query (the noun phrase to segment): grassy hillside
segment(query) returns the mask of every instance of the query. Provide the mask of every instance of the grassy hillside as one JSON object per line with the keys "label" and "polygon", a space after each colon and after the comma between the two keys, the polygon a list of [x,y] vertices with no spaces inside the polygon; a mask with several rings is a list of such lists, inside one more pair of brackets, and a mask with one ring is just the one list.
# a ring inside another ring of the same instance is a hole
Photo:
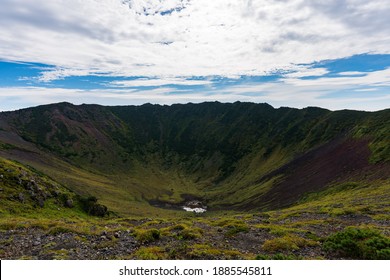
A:
{"label": "grassy hillside", "polygon": [[389,110],[373,113],[343,110],[334,112],[323,109],[310,107],[301,110],[290,108],[275,109],[267,104],[240,103],[226,104],[216,102],[210,103],[165,106],[155,105],[105,107],[96,105],[85,105],[77,106],[67,103],[49,105],[0,114],[0,130],[1,155],[30,165],[54,178],[79,194],[96,196],[115,213],[129,215],[150,215],[162,211],[172,215],[172,210],[164,211],[149,205],[174,209],[189,197],[196,197],[215,210],[233,209],[238,210],[262,209],[266,210],[289,206],[304,197],[306,193],[321,191],[333,184],[362,179],[361,174],[372,179],[389,176]]}
{"label": "grassy hillside", "polygon": [[66,208],[55,198],[48,198],[42,208],[27,196],[25,201],[20,201],[18,192],[22,191],[9,179],[21,172],[30,178],[33,176],[40,186],[48,180],[47,189],[56,187],[68,195],[73,195],[45,177],[41,179],[33,172],[17,164],[2,161],[1,166],[9,173],[2,184],[2,190],[8,194],[1,197],[2,202],[0,217],[0,258],[5,259],[390,259],[390,181],[362,182],[350,182],[331,186],[325,191],[309,194],[294,206],[280,210],[263,212],[255,211],[243,213],[228,211],[212,211],[202,215],[187,214],[180,217],[159,217],[155,215],[146,218],[116,217],[97,218],[86,215],[80,208]]}
{"label": "grassy hillside", "polygon": [[[275,109],[266,104],[239,103],[225,104],[211,103],[164,106],[146,104],[142,106],[106,107],[94,105],[75,106],[66,102],[0,114],[0,257],[8,259],[301,259],[390,259],[390,149],[390,110],[375,112],[339,111],[333,112],[318,108],[295,109],[291,108]],[[196,200],[207,206],[207,211],[201,215],[181,210],[184,204]]]}

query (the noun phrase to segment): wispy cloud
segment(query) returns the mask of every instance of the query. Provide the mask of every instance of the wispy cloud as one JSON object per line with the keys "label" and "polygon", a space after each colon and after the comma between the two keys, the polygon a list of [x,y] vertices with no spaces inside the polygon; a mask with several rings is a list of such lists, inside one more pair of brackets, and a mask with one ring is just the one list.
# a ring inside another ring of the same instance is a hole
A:
{"label": "wispy cloud", "polygon": [[14,0],[3,0],[0,15],[0,57],[20,61],[34,61],[58,66],[64,75],[72,75],[76,71],[103,71],[128,76],[202,76],[219,75],[226,76],[249,75],[262,75],[278,69],[288,69],[295,64],[338,58],[366,52],[389,53],[390,33],[388,14],[390,9],[385,0],[363,1],[352,0],[344,1],[329,1],[324,4],[314,1],[293,0],[289,1],[264,0],[260,1],[242,0],[151,1],[141,0],[84,0],[53,1],[39,0],[30,1]]}
{"label": "wispy cloud", "polygon": [[308,86],[315,86],[324,88],[337,87],[344,86],[346,89],[355,86],[381,86],[385,87],[390,86],[390,68],[384,70],[365,73],[364,75],[342,75],[339,77],[320,77],[316,79],[303,79],[291,78],[283,79],[283,82],[290,85],[303,87]]}
{"label": "wispy cloud", "polygon": [[353,109],[371,111],[388,108],[390,101],[390,95],[386,89],[376,88],[357,87],[353,90],[345,90],[344,86],[336,85],[331,88],[325,88],[313,84],[302,87],[280,82],[267,82],[241,85],[197,91],[189,90],[179,90],[174,87],[160,87],[152,89],[135,88],[131,89],[87,89],[81,90],[58,88],[34,87],[24,87],[0,88],[0,110],[10,110],[37,105],[53,103],[60,101],[67,101],[75,104],[88,103],[94,103],[106,105],[141,104],[145,103],[166,104],[212,101],[231,102],[239,101],[258,102],[266,102],[276,107],[285,106],[300,108],[311,106],[316,106],[334,110],[347,109]]}
{"label": "wispy cloud", "polygon": [[336,73],[340,76],[363,76],[367,74],[365,72],[355,71],[348,71],[346,72],[342,72]]}
{"label": "wispy cloud", "polygon": [[295,70],[288,73],[283,76],[290,78],[294,78],[313,77],[322,76],[330,72],[325,68],[315,68],[300,66],[298,66]]}
{"label": "wispy cloud", "polygon": [[195,86],[212,84],[212,82],[208,80],[199,80],[180,78],[140,78],[138,79],[114,81],[113,81],[109,83],[109,86],[118,87],[153,87],[171,85]]}

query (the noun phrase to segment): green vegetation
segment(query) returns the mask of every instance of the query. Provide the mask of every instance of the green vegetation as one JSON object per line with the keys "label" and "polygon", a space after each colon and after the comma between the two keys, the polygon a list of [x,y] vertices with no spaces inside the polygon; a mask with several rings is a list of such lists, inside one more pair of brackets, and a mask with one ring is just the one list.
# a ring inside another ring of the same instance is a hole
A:
{"label": "green vegetation", "polygon": [[[387,162],[390,157],[388,148],[390,124],[389,110],[371,113],[344,110],[335,112],[311,107],[300,110],[291,108],[274,109],[269,104],[240,103],[226,104],[210,103],[165,106],[153,105],[108,107],[92,105],[75,106],[67,103],[49,105],[0,114],[0,118],[8,125],[3,127],[0,149],[11,158],[34,167],[83,197],[95,197],[113,213],[124,215],[148,216],[177,214],[148,206],[154,202],[174,208],[185,201],[184,197],[190,195],[207,200],[211,208],[235,210],[252,209],[270,210],[288,206],[300,199],[309,191],[319,192],[333,182],[333,178],[321,171],[336,164],[322,167],[317,163],[323,159],[322,149],[330,149],[325,162],[341,162],[339,167],[332,172],[338,180],[347,180],[350,172],[363,168],[367,158],[373,163]],[[294,191],[289,199],[275,194],[290,184]],[[97,206],[85,211],[104,216],[104,208]],[[307,178],[304,187],[300,187],[293,175]],[[339,150],[348,151],[337,160],[330,157]],[[27,142],[13,136],[10,127]],[[304,165],[309,160],[307,164],[319,168],[311,170]],[[300,160],[299,156],[307,154],[308,158]],[[298,174],[306,170],[312,174]],[[338,142],[341,137],[345,138],[345,142]],[[37,155],[31,158],[31,151]]]}
{"label": "green vegetation", "polygon": [[283,251],[292,251],[297,250],[300,248],[308,246],[314,246],[318,245],[318,243],[314,241],[310,240],[294,235],[287,235],[285,236],[276,238],[268,240],[266,240],[262,247],[263,250],[267,252],[271,252],[271,253]]}
{"label": "green vegetation", "polygon": [[358,126],[354,127],[354,133],[355,137],[369,137],[372,139],[369,146],[372,152],[370,159],[371,163],[390,162],[390,148],[388,144],[390,140],[390,137],[388,132],[390,128],[390,109],[389,109],[373,113],[372,113]]}
{"label": "green vegetation", "polygon": [[191,240],[200,238],[202,236],[203,230],[199,228],[187,227],[186,227],[182,229],[178,231],[177,230],[176,237],[180,240]]}
{"label": "green vegetation", "polygon": [[348,227],[344,231],[336,233],[327,238],[324,243],[324,247],[326,251],[333,253],[339,256],[354,259],[383,259],[390,260],[390,238],[383,236],[378,231],[367,228],[362,228]]}
{"label": "green vegetation", "polygon": [[134,235],[139,242],[143,243],[147,243],[152,242],[159,239],[160,237],[160,231],[157,229],[136,229],[134,233]]}
{"label": "green vegetation", "polygon": [[0,150],[8,150],[16,148],[14,145],[8,143],[4,143],[0,142]]}
{"label": "green vegetation", "polygon": [[148,247],[140,248],[134,255],[137,259],[146,260],[162,260],[167,259],[167,254],[163,248],[155,246],[151,246],[153,247]]}
{"label": "green vegetation", "polygon": [[298,260],[303,259],[293,254],[286,255],[281,253],[276,253],[278,254],[270,255],[262,255],[264,254],[258,255],[256,256],[256,260]]}
{"label": "green vegetation", "polygon": [[107,208],[103,205],[97,203],[97,199],[93,197],[85,198],[77,195],[63,186],[54,181],[50,178],[32,168],[27,167],[19,163],[0,158],[0,197],[2,200],[1,214],[6,215],[16,215],[27,216],[36,213],[41,217],[44,213],[48,216],[64,216],[71,215],[84,216],[79,212],[84,212],[90,215],[99,216],[104,216],[107,212]]}
{"label": "green vegetation", "polygon": [[220,249],[209,245],[210,244],[194,244],[190,249],[188,253],[190,259],[221,259],[219,258],[226,259],[242,259],[243,257],[241,253],[239,251],[235,250]]}
{"label": "green vegetation", "polygon": [[[344,110],[335,112],[317,108],[294,109],[290,108],[275,109],[266,104],[239,103],[223,104],[211,103],[164,106],[153,105],[114,107],[88,105],[76,106],[65,103],[44,106],[0,114],[0,238],[0,258],[39,258],[31,252],[38,252],[40,258],[70,259],[75,258],[116,259],[319,259],[324,258],[389,259],[390,189],[389,110],[371,113]],[[181,210],[187,204],[207,206],[208,211],[199,215]],[[21,239],[28,250],[22,250],[17,244]]]}
{"label": "green vegetation", "polygon": [[250,229],[245,222],[246,221],[233,217],[233,219],[231,218],[223,218],[213,222],[212,225],[217,226],[222,228],[226,237],[231,237],[241,232],[245,232],[243,233],[249,232]]}
{"label": "green vegetation", "polygon": [[108,210],[106,206],[102,205],[97,203],[97,198],[93,196],[88,196],[90,197],[79,197],[78,199],[80,202],[81,206],[85,212],[89,214],[90,215],[101,217],[103,217],[107,215],[108,214]]}

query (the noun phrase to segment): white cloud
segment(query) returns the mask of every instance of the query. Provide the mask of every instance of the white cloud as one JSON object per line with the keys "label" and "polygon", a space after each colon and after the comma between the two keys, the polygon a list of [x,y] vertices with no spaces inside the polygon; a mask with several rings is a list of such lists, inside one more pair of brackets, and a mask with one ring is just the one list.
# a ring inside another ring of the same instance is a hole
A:
{"label": "white cloud", "polygon": [[192,80],[181,78],[157,78],[153,79],[141,78],[140,79],[130,80],[126,80],[114,81],[109,83],[110,86],[119,87],[141,87],[154,86],[175,85],[194,86],[203,85],[207,85],[212,84],[212,82],[208,80]]}
{"label": "white cloud", "polygon": [[[318,106],[334,109],[351,108],[369,110],[383,109],[390,106],[390,93],[384,91],[390,87],[390,69],[366,73],[353,71],[338,73],[338,77],[320,77],[328,73],[327,69],[309,67],[313,62],[348,57],[355,54],[370,53],[390,54],[390,6],[387,0],[334,0],[324,1],[298,0],[82,0],[1,0],[0,19],[0,60],[36,62],[55,66],[43,72],[38,79],[44,83],[70,76],[105,75],[129,77],[147,77],[143,79],[113,81],[110,85],[118,88],[114,90],[75,90],[55,88],[0,88],[0,111],[66,100],[74,103],[129,104],[140,104],[146,102],[169,104],[179,102],[199,102],[208,100],[268,102],[275,106]],[[214,89],[215,81],[190,79],[194,76],[205,77],[222,76],[237,79],[242,75],[256,76],[279,73],[283,78],[276,82],[267,82],[230,87],[225,89]],[[186,86],[207,86],[210,91],[195,93],[178,91],[173,85]],[[328,94],[347,90],[358,95],[341,98],[328,98]],[[155,86],[160,88],[152,90],[129,90],[124,87],[138,87]],[[300,79],[314,75],[318,79]]]}
{"label": "white cloud", "polygon": [[91,69],[91,70],[71,69],[62,69],[56,68],[58,69],[50,69],[42,72],[41,76],[37,77],[38,80],[44,82],[50,82],[50,81],[62,79],[66,77],[73,76],[85,76],[91,74],[98,75],[98,73],[97,73]]}
{"label": "white cloud", "polygon": [[301,79],[293,78],[281,79],[285,83],[293,86],[304,87],[313,87],[324,88],[328,90],[334,88],[338,88],[342,87],[346,89],[358,86],[377,86],[390,87],[390,67],[388,69],[366,73],[365,76],[351,76],[329,77],[323,77],[316,79]]}
{"label": "white cloud", "polygon": [[302,66],[296,68],[293,72],[285,74],[284,76],[290,78],[296,78],[311,77],[322,76],[330,72],[327,69],[323,68],[309,68]]}
{"label": "white cloud", "polygon": [[260,75],[282,69],[289,70],[295,64],[345,57],[360,53],[390,53],[389,5],[386,0],[361,1],[355,0],[321,2],[298,0],[285,1],[271,0],[192,0],[153,1],[149,0],[51,0],[2,0],[0,15],[0,59],[39,62],[57,66],[60,71],[51,72],[42,78],[48,80],[78,73],[109,72],[115,75],[160,77]]}
{"label": "white cloud", "polygon": [[364,75],[362,76],[366,75],[366,72],[354,71],[348,71],[346,72],[341,72],[337,73],[337,75],[342,76],[360,76]]}
{"label": "white cloud", "polygon": [[360,92],[374,92],[380,90],[377,88],[358,88],[360,89],[356,89],[353,91]]}
{"label": "white cloud", "polygon": [[331,88],[323,88],[315,85],[299,86],[277,82],[269,82],[267,83],[237,86],[230,87],[226,89],[218,89],[202,92],[179,91],[175,88],[163,87],[150,90],[125,89],[105,90],[80,90],[56,88],[28,87],[0,88],[0,111],[7,111],[22,108],[65,101],[77,104],[126,105],[138,105],[146,103],[163,104],[186,103],[190,102],[197,103],[208,101],[233,102],[237,101],[258,102],[266,102],[275,107],[286,106],[300,108],[311,106],[316,106],[334,110],[349,109],[372,111],[390,108],[390,94],[382,91],[378,88],[358,88],[351,90],[347,96],[332,97],[327,95],[344,90],[344,86],[336,85]]}
{"label": "white cloud", "polygon": [[122,0],[123,3],[128,4],[129,8],[136,13],[140,15],[147,15],[147,16],[159,14],[162,15],[167,15],[171,13],[176,11],[176,12],[180,11],[185,8],[190,4],[190,0],[154,0],[150,1],[140,0]]}

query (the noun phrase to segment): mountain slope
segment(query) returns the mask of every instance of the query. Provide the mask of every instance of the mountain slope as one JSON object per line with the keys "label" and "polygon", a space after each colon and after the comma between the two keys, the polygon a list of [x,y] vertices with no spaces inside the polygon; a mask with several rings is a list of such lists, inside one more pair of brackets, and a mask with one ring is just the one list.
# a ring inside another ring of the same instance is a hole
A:
{"label": "mountain slope", "polygon": [[196,197],[208,205],[210,209],[274,209],[294,204],[308,193],[320,191],[336,184],[351,181],[368,181],[381,180],[389,177],[390,110],[371,113],[345,110],[333,112],[318,108],[306,108],[301,110],[289,108],[275,109],[267,104],[239,103],[227,104],[209,103],[165,106],[155,105],[105,107],[96,105],[85,105],[77,106],[67,103],[54,104],[0,114],[0,156],[18,160],[41,170],[78,193],[95,195],[111,209],[123,214],[155,213],[150,204],[166,208],[175,209],[187,199]]}

